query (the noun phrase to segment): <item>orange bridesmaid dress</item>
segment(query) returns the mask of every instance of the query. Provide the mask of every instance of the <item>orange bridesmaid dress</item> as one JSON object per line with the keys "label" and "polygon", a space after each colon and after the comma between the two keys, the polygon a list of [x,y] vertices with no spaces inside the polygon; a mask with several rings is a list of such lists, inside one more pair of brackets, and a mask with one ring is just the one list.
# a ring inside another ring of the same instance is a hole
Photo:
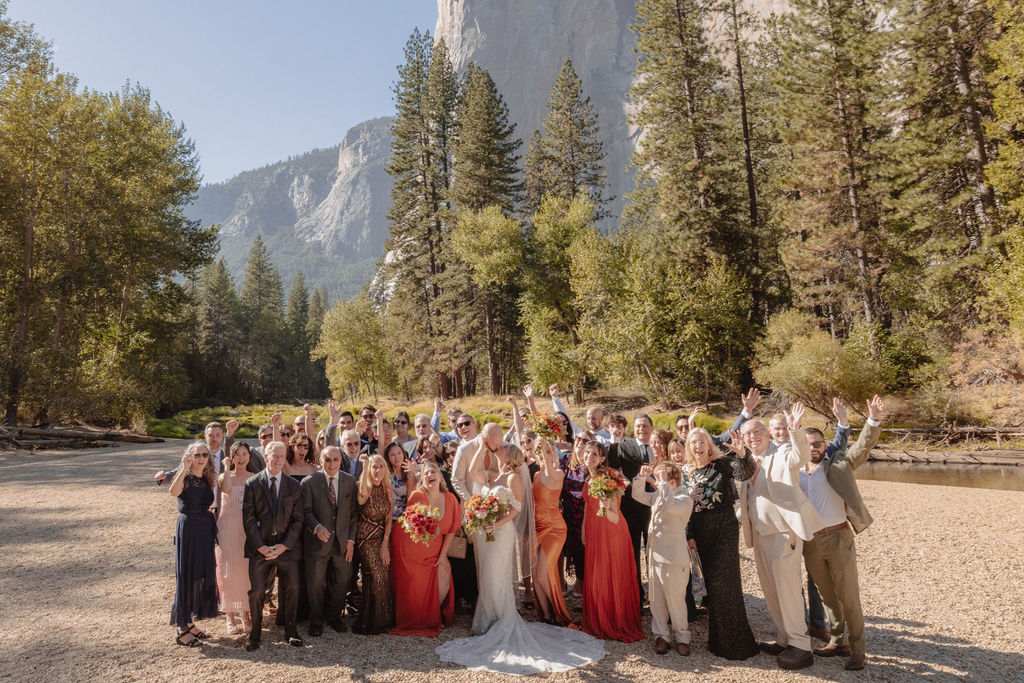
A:
{"label": "orange bridesmaid dress", "polygon": [[[533,491],[535,511],[535,522],[538,547],[544,552],[546,567],[537,566],[535,571],[546,571],[550,592],[551,604],[555,619],[563,626],[568,625],[571,621],[562,593],[559,560],[567,532],[567,526],[559,508],[559,501],[561,494],[561,487],[554,490],[544,485],[539,476],[533,481]],[[538,615],[541,615],[539,601],[535,601]]]}
{"label": "orange bridesmaid dress", "polygon": [[[395,627],[390,630],[390,634],[403,635],[437,636],[444,625],[452,623],[454,615],[454,593],[451,585],[443,604],[439,601],[436,563],[440,554],[445,535],[453,533],[460,527],[462,508],[454,494],[445,492],[445,510],[439,525],[439,533],[428,546],[413,541],[398,522],[392,533],[392,551],[391,574],[394,589]],[[426,493],[418,488],[409,495],[407,505],[411,506],[417,503],[429,504]]]}
{"label": "orange bridesmaid dress", "polygon": [[[618,523],[612,524],[607,517],[596,516],[600,502],[589,494],[589,486],[585,486],[583,494],[585,501],[585,567],[583,591],[583,631],[599,638],[617,640],[628,643],[642,640],[641,615],[634,557],[627,524],[620,511]],[[613,509],[619,510],[620,497],[612,502]]]}

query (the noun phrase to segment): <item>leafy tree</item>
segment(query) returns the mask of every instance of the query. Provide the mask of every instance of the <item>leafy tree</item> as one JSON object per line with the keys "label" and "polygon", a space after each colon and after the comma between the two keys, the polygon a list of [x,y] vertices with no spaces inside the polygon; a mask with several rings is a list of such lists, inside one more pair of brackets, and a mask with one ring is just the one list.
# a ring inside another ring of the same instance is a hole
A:
{"label": "leafy tree", "polygon": [[382,391],[397,391],[399,378],[394,361],[387,344],[383,343],[385,332],[385,321],[374,309],[370,298],[363,292],[353,298],[338,303],[325,314],[320,342],[313,352],[313,358],[326,360],[326,372],[332,393],[337,396],[347,395],[354,399],[360,396],[372,396],[376,401]]}

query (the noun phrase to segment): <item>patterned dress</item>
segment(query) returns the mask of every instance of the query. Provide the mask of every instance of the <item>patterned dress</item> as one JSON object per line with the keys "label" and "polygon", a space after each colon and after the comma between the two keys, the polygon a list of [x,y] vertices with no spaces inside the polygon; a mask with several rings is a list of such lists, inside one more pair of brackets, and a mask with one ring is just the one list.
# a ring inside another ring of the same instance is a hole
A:
{"label": "patterned dress", "polygon": [[566,452],[560,455],[559,464],[565,475],[563,481],[560,503],[567,530],[563,553],[567,560],[567,570],[571,573],[575,573],[577,580],[582,581],[584,577],[584,548],[581,536],[585,505],[583,494],[587,470],[581,465],[575,469],[570,466],[571,452]]}
{"label": "patterned dress", "polygon": [[396,520],[404,513],[407,503],[408,489],[404,472],[401,476],[391,473],[390,481],[394,494],[392,504],[392,519]]}
{"label": "patterned dress", "polygon": [[386,483],[372,487],[369,499],[360,508],[356,545],[361,559],[362,579],[362,607],[353,629],[357,634],[379,634],[387,630],[391,623],[392,605],[389,567],[384,564],[381,552],[388,517],[392,510]]}
{"label": "patterned dress", "polygon": [[694,506],[686,536],[695,540],[706,582],[709,622],[708,631],[709,635],[708,650],[717,656],[732,660],[746,659],[758,653],[758,647],[747,620],[741,583],[738,551],[739,529],[734,511],[734,503],[736,499],[734,480],[746,480],[752,476],[757,466],[753,459],[748,452],[741,458],[728,455],[715,458],[704,467],[693,470],[691,477],[691,495]]}

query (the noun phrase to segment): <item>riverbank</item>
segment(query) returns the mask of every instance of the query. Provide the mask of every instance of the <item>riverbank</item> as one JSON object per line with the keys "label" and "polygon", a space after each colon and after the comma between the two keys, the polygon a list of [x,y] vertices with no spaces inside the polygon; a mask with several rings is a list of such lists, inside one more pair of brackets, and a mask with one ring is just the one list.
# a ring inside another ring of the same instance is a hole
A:
{"label": "riverbank", "polygon": [[[385,636],[369,638],[329,631],[298,649],[282,644],[280,629],[271,629],[260,652],[246,654],[239,638],[226,636],[222,619],[201,624],[214,635],[207,647],[192,649],[176,647],[168,620],[173,591],[173,535],[177,512],[167,489],[153,485],[151,474],[178,461],[184,442],[162,444],[48,453],[0,452],[0,680],[224,680],[228,679],[418,681],[482,680],[485,676],[440,664],[432,648],[444,640],[469,634],[470,617],[462,616],[437,639]],[[1021,677],[1024,595],[1020,589],[1024,568],[1024,526],[1019,523],[1024,493],[862,480],[861,489],[876,524],[857,538],[862,599],[867,620],[868,668],[862,673],[845,672],[841,660],[818,659],[811,669],[794,673],[781,672],[765,654],[734,664],[707,654],[705,628],[694,629],[692,657],[656,656],[649,641],[629,645],[608,642],[606,659],[587,668],[547,677],[553,680],[731,680],[915,680],[925,675],[938,679],[1010,680]],[[742,550],[741,568],[750,622],[759,639],[773,636],[750,551]],[[488,674],[486,680],[524,680]]]}

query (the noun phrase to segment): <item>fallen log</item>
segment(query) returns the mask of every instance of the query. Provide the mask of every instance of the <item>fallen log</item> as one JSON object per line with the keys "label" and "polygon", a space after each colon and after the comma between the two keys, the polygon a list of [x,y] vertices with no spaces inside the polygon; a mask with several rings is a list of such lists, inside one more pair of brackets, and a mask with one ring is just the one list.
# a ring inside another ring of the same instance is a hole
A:
{"label": "fallen log", "polygon": [[76,439],[86,441],[114,441],[145,444],[154,443],[161,443],[165,440],[160,438],[110,430],[106,431],[94,431],[67,429],[17,427],[6,430],[5,437],[17,439],[21,437],[38,437],[46,439]]}

